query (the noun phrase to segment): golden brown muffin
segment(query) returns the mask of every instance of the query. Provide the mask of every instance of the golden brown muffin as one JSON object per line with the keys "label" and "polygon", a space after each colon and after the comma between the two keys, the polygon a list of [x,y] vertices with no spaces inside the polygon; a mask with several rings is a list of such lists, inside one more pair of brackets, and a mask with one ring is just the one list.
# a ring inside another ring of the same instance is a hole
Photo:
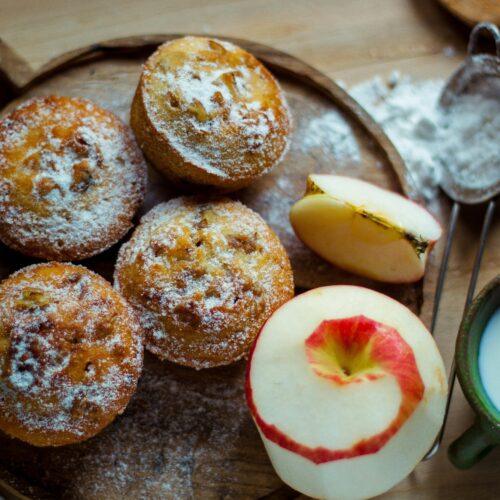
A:
{"label": "golden brown muffin", "polygon": [[158,169],[171,179],[218,187],[225,191],[243,188],[275,166],[286,152],[290,127],[290,117],[285,98],[277,82],[267,69],[251,54],[230,43],[214,39],[190,36],[173,40],[162,45],[146,62],[133,102],[131,112],[131,125],[146,156]]}
{"label": "golden brown muffin", "polygon": [[0,430],[12,436],[37,446],[57,446],[83,441],[95,435],[124,410],[136,387],[142,366],[142,332],[134,312],[122,297],[102,278],[83,267],[70,264],[48,263],[27,267],[12,275],[0,284]]}
{"label": "golden brown muffin", "polygon": [[232,363],[246,354],[263,324],[275,309],[292,297],[294,292],[293,277],[288,257],[278,238],[260,216],[240,203],[226,199],[211,200],[194,197],[181,197],[159,205],[144,216],[129,242],[123,245],[119,253],[115,274],[115,286],[136,309],[145,332],[146,347],[160,358],[196,368],[206,368]]}
{"label": "golden brown muffin", "polygon": [[123,237],[132,225],[132,219],[144,198],[146,179],[146,165],[130,129],[111,113],[84,99],[52,96],[30,99],[0,121],[0,240],[12,248],[32,257],[57,260],[80,260],[102,252]]}

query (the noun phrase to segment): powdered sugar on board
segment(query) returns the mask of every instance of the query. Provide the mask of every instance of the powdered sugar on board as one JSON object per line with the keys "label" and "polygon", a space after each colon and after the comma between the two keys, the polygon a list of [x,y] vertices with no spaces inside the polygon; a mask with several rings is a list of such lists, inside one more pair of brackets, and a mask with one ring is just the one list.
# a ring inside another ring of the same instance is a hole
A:
{"label": "powdered sugar on board", "polygon": [[325,155],[330,155],[333,161],[334,160],[351,164],[361,162],[361,157],[359,147],[355,136],[351,127],[340,112],[336,110],[330,110],[321,115],[312,118],[296,131],[295,137],[296,143],[293,147],[298,147],[304,154],[314,154],[319,152]]}
{"label": "powdered sugar on board", "polygon": [[86,256],[109,246],[128,230],[132,218],[142,199],[145,186],[145,164],[130,132],[116,117],[85,100],[49,97],[28,100],[0,122],[0,171],[3,175],[0,181],[0,223],[3,227],[2,233],[7,243],[23,251],[34,249],[36,255],[41,256],[45,248],[51,258],[81,258],[79,251]]}
{"label": "powdered sugar on board", "polygon": [[440,165],[433,153],[434,148],[430,146],[437,140],[437,130],[438,112],[436,106],[443,84],[443,80],[431,80],[419,82],[413,81],[409,76],[401,77],[398,73],[394,73],[391,79],[386,83],[379,77],[360,83],[351,89],[352,96],[357,99],[382,127],[394,144],[403,158],[409,170],[409,174],[418,191],[427,198],[432,198],[436,195],[441,173]]}
{"label": "powdered sugar on board", "polygon": [[406,162],[410,175],[418,190],[428,199],[436,197],[438,186],[444,173],[453,177],[458,184],[470,188],[483,188],[500,181],[500,161],[498,143],[500,135],[500,99],[485,98],[477,95],[461,95],[448,110],[443,110],[439,105],[439,100],[444,84],[444,80],[415,80],[396,72],[386,83],[379,76],[355,86],[351,91],[353,95],[373,116],[379,122]]}
{"label": "powdered sugar on board", "polygon": [[[35,463],[46,471],[43,486],[55,494],[77,499],[166,498],[171,499],[220,498],[223,491],[226,498],[254,498],[268,493],[281,483],[273,473],[244,401],[244,363],[225,368],[198,372],[158,361],[147,355],[145,369],[137,390],[125,413],[95,439],[80,444],[76,447],[52,449],[17,448],[11,451],[12,444],[0,438],[0,446],[4,446],[10,451],[4,456],[0,455],[0,462],[8,457],[10,467],[15,466],[23,475],[30,474],[29,463]],[[246,484],[260,485],[250,488],[246,491]],[[23,461],[24,453],[30,459]],[[14,463],[11,458],[14,451]]]}

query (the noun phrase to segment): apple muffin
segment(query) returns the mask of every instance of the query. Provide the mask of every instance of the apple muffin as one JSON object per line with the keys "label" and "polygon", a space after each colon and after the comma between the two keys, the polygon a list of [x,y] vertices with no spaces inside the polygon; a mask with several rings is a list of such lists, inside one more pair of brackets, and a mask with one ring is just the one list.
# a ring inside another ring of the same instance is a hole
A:
{"label": "apple muffin", "polygon": [[9,435],[37,446],[57,446],[83,441],[95,435],[123,412],[136,387],[142,366],[142,330],[134,312],[124,299],[106,280],[81,266],[52,262],[27,267],[10,276],[0,284],[0,429]]}
{"label": "apple muffin", "polygon": [[0,121],[0,240],[8,246],[29,256],[50,260],[64,261],[80,260],[102,252],[123,237],[132,225],[132,219],[144,198],[146,181],[146,164],[131,130],[113,114],[84,99],[50,96],[31,99],[24,103]]}
{"label": "apple muffin", "polygon": [[294,292],[293,277],[288,257],[278,238],[260,216],[242,204],[228,199],[211,199],[196,197],[180,197],[159,205],[144,216],[129,242],[123,245],[119,253],[115,274],[115,286],[136,310],[145,333],[145,347],[162,359],[199,369],[232,363],[246,354],[263,324],[276,308],[291,298]]}
{"label": "apple muffin", "polygon": [[159,170],[172,180],[216,187],[223,191],[235,190],[248,185],[255,179],[267,172],[279,162],[287,150],[290,130],[290,115],[284,95],[278,83],[268,70],[252,55],[231,43],[209,38],[188,36],[168,42],[159,47],[146,62],[136,91],[131,110],[131,125],[146,156]]}

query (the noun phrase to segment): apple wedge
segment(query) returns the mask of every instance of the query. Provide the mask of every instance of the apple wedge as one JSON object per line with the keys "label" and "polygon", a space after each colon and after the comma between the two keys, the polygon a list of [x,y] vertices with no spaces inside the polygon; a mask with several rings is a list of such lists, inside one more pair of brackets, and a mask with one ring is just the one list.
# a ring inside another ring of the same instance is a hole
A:
{"label": "apple wedge", "polygon": [[262,329],[251,354],[247,368],[246,391],[248,405],[274,467],[283,481],[302,493],[317,498],[368,498],[385,492],[410,473],[430,448],[442,424],[446,403],[447,387],[443,362],[433,338],[418,317],[400,303],[375,291],[355,286],[330,286],[309,291],[294,298],[276,310]]}
{"label": "apple wedge", "polygon": [[440,225],[426,209],[402,196],[357,179],[342,176],[314,174],[308,177],[306,193],[303,198],[293,205],[290,212],[290,220],[296,234],[312,250],[331,263],[346,270],[375,280],[394,283],[402,283],[418,281],[424,275],[427,256],[442,232]]}

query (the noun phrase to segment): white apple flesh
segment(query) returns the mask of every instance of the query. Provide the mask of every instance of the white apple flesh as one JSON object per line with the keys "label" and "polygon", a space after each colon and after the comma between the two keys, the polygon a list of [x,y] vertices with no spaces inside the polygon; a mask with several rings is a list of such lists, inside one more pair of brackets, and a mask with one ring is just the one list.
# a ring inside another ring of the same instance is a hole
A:
{"label": "white apple flesh", "polygon": [[421,206],[402,196],[357,179],[332,175],[309,175],[306,195],[292,207],[290,214],[291,223],[298,237],[315,252],[328,261],[348,271],[380,281],[398,283],[418,281],[424,275],[427,256],[442,232],[439,224],[429,212]]}
{"label": "white apple flesh", "polygon": [[331,286],[316,289],[297,296],[277,310],[265,324],[254,346],[247,369],[246,391],[248,404],[275,470],[284,482],[302,493],[316,498],[337,499],[368,498],[385,492],[409,474],[430,448],[442,424],[446,402],[447,387],[443,363],[435,342],[419,318],[403,305],[388,297],[368,289],[352,286]]}

